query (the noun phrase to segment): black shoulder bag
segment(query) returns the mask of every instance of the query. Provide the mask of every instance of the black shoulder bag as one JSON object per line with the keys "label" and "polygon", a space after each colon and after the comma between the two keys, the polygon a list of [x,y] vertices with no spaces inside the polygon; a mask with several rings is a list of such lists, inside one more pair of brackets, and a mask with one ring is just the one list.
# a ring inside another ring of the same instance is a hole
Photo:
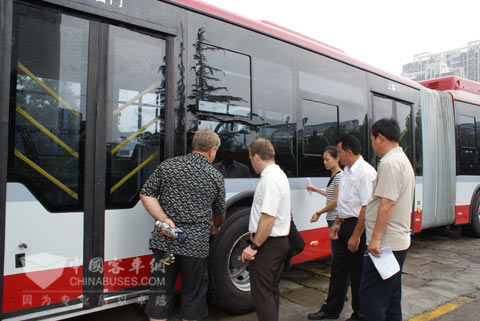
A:
{"label": "black shoulder bag", "polygon": [[291,215],[291,220],[290,231],[288,237],[290,245],[290,249],[289,253],[288,258],[291,258],[300,253],[304,250],[305,244],[305,243],[302,237],[297,229],[295,224],[293,220],[293,215]]}

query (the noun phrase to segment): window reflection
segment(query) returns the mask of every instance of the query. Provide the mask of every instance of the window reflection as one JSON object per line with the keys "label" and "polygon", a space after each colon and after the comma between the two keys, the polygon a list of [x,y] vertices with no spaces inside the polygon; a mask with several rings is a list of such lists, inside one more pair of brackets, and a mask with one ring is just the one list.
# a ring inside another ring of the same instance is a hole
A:
{"label": "window reflection", "polygon": [[326,146],[335,145],[338,138],[339,129],[338,116],[338,107],[333,105],[323,103],[304,99],[302,102],[302,127],[299,133],[302,145],[300,147],[302,154],[300,165],[300,176],[329,176],[329,172],[325,168],[323,164],[323,153]]}
{"label": "window reflection", "polygon": [[322,155],[325,147],[330,145],[334,145],[338,136],[338,107],[331,105],[308,100],[302,100],[302,107],[303,141],[303,154]]}
{"label": "window reflection", "polygon": [[480,171],[480,154],[477,148],[477,144],[478,136],[477,138],[478,131],[475,117],[468,116],[464,115],[458,115],[457,119],[457,130],[459,135],[460,147],[460,172],[467,175],[478,174]]}
{"label": "window reflection", "polygon": [[398,122],[400,129],[400,145],[410,160],[413,165],[413,149],[412,140],[413,136],[412,125],[412,107],[410,104],[406,104],[387,97],[382,97],[373,95],[372,99],[373,103],[373,112],[374,122],[383,118],[394,118]]}
{"label": "window reflection", "polygon": [[292,111],[293,100],[292,97],[292,72],[291,67],[255,57],[254,62],[255,77],[253,87],[254,85],[255,110],[255,114],[262,119],[284,122],[293,122]]}
{"label": "window reflection", "polygon": [[164,64],[165,48],[164,40],[110,25],[107,83],[107,145],[107,183],[106,200],[107,208],[115,208],[132,206],[136,203],[139,189],[163,158],[162,149],[164,138],[164,118],[165,68]]}
{"label": "window reflection", "polygon": [[197,33],[197,40],[195,44],[194,63],[192,69],[195,73],[195,84],[192,85],[192,92],[189,98],[195,100],[198,111],[228,115],[250,117],[250,90],[251,86],[250,75],[250,59],[248,56],[215,46],[207,44],[206,32],[204,28],[200,28]]}
{"label": "window reflection", "polygon": [[375,95],[372,97],[373,103],[373,120],[374,122],[383,118],[392,118],[393,116],[393,101],[390,99],[382,97],[376,96]]}
{"label": "window reflection", "polygon": [[458,115],[458,128],[460,136],[460,143],[461,147],[465,147],[476,148],[476,139],[475,118],[473,117],[462,115]]}
{"label": "window reflection", "polygon": [[194,122],[196,126],[191,128],[189,134],[189,146],[191,146],[191,139],[195,131],[201,129],[209,129],[215,131],[220,137],[222,144],[213,165],[227,178],[245,178],[258,175],[253,170],[250,163],[248,152],[248,147],[256,138],[261,137],[269,139],[272,143],[275,149],[276,156],[275,161],[285,172],[289,176],[296,176],[295,135],[296,128],[295,124],[281,124],[275,125],[267,123],[252,124],[251,122],[240,120],[217,120],[210,118],[205,120],[198,119]]}
{"label": "window reflection", "polygon": [[247,178],[251,177],[250,170],[248,166],[234,159],[238,151],[239,152],[242,153],[243,144],[236,144],[235,140],[228,139],[224,139],[217,154],[216,161],[212,165],[226,178]]}
{"label": "window reflection", "polygon": [[412,121],[411,117],[412,115],[412,106],[407,104],[399,103],[401,102],[396,102],[396,113],[395,118],[398,122],[400,129],[400,145],[410,160],[411,163],[413,163],[413,151],[412,140],[413,136],[412,125]]}
{"label": "window reflection", "polygon": [[10,105],[10,112],[15,121],[10,124],[10,135],[14,137],[10,155],[8,177],[9,181],[17,181],[25,184],[28,188],[46,208],[53,212],[60,211],[81,210],[83,206],[83,163],[84,129],[86,102],[89,23],[85,20],[71,16],[25,6],[19,4],[14,7],[15,59],[12,71],[16,68],[16,91],[15,104]]}

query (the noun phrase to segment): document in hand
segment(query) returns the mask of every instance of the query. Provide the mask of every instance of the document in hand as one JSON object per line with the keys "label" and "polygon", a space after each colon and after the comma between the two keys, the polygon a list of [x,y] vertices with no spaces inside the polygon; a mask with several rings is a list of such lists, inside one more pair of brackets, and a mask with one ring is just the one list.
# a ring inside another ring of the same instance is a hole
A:
{"label": "document in hand", "polygon": [[383,280],[385,280],[389,278],[395,274],[400,271],[399,265],[392,251],[391,247],[379,248],[382,252],[378,258],[369,253],[370,258],[371,258],[376,268]]}

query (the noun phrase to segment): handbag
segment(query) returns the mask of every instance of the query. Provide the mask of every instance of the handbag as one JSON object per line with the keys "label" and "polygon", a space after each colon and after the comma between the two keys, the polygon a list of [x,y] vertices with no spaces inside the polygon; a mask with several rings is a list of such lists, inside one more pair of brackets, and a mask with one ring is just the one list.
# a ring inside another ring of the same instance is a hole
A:
{"label": "handbag", "polygon": [[293,216],[291,216],[290,232],[289,233],[288,238],[290,245],[290,250],[288,256],[289,258],[293,257],[297,255],[303,251],[305,246],[305,243],[302,237],[297,229],[295,224],[293,220]]}

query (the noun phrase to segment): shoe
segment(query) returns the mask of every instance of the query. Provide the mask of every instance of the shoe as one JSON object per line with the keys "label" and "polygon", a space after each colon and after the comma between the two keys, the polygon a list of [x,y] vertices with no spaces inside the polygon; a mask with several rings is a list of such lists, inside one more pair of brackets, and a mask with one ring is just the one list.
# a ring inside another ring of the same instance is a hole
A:
{"label": "shoe", "polygon": [[338,319],[338,315],[336,316],[329,315],[323,311],[321,310],[317,311],[319,312],[313,313],[308,315],[308,319],[311,320],[316,320],[333,319]]}
{"label": "shoe", "polygon": [[349,316],[351,317],[344,321],[361,321],[365,320],[363,318],[359,318],[355,315],[351,314],[353,315]]}

